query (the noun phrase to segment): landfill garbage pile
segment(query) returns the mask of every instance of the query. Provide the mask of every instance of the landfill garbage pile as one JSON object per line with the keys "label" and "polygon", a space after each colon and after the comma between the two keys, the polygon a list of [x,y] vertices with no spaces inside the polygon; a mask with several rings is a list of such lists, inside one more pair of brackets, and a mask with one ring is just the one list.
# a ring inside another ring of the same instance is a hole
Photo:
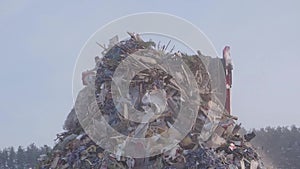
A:
{"label": "landfill garbage pile", "polygon": [[[39,165],[39,169],[67,169],[71,168],[116,169],[204,169],[212,168],[223,169],[260,169],[264,167],[259,156],[249,142],[256,136],[254,132],[244,135],[239,135],[240,124],[236,124],[237,117],[231,115],[224,109],[223,96],[213,95],[215,88],[225,84],[214,85],[211,81],[225,81],[224,76],[219,76],[218,71],[213,72],[209,64],[220,63],[221,59],[204,56],[200,53],[190,56],[180,52],[165,51],[166,45],[158,49],[153,41],[144,42],[138,34],[129,33],[130,39],[114,43],[110,48],[105,51],[102,59],[97,58],[95,71],[83,72],[83,83],[85,87],[79,92],[74,107],[69,114],[64,125],[65,132],[58,134],[56,138],[57,142],[51,154],[41,156]],[[194,83],[188,79],[189,70],[194,76],[195,83],[199,91],[199,97],[190,102],[189,106],[195,106],[196,102],[200,104],[197,108],[196,116],[182,115],[182,123],[188,123],[190,118],[194,118],[193,123],[184,137],[174,146],[166,151],[163,146],[165,136],[174,140],[179,138],[171,135],[179,128],[172,127],[180,115],[178,111],[191,91],[184,85],[174,79],[183,79],[183,83],[192,85]],[[104,135],[108,135],[109,129],[103,124],[104,122],[123,135],[130,137],[149,138],[159,135],[163,135],[151,146],[136,144],[131,147],[137,152],[145,150],[155,155],[143,158],[134,158],[127,156],[121,156],[122,146],[112,152],[106,150],[108,146],[121,145],[118,136],[108,141]],[[122,78],[113,78],[120,73],[117,77],[121,77],[125,75],[134,74],[128,67],[134,65],[141,65],[145,68],[131,76],[131,80],[127,87],[129,88],[129,94],[123,96],[122,89],[115,87],[116,83],[122,83]],[[168,72],[167,68],[151,66],[162,62],[168,58],[167,67],[177,68],[178,72],[173,72],[172,77]],[[177,64],[180,59],[188,66],[188,70],[181,64]],[[130,107],[139,111],[131,113]],[[114,93],[119,93],[118,97],[114,98]],[[145,120],[149,123],[137,122]]]}

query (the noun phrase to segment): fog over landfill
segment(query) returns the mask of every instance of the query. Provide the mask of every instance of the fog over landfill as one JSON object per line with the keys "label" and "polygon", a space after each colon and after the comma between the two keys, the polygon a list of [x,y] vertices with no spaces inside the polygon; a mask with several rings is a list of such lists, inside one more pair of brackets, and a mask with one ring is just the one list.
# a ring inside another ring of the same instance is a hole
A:
{"label": "fog over landfill", "polygon": [[[48,2],[0,1],[0,42],[1,50],[0,75],[2,79],[0,101],[0,132],[3,138],[0,142],[0,149],[9,146],[28,145],[33,142],[39,145],[54,145],[54,136],[61,131],[65,119],[73,106],[72,89],[72,78],[75,62],[80,50],[88,38],[99,28],[110,21],[129,14],[148,11],[164,12],[179,16],[191,22],[202,30],[211,41],[221,57],[223,47],[227,45],[231,46],[231,54],[234,66],[233,73],[232,102],[232,114],[237,116],[245,129],[258,128],[269,126],[281,126],[300,125],[300,118],[297,108],[300,92],[300,83],[299,79],[300,69],[298,65],[300,61],[298,47],[300,43],[300,25],[299,20],[300,13],[297,8],[300,4],[297,0],[286,3],[280,1],[266,2],[257,1],[245,2],[233,1],[216,3],[210,2],[154,1],[136,3],[127,3],[115,1],[93,3],[85,2],[62,2],[52,3]],[[95,58],[91,55],[90,61]],[[123,3],[117,6],[116,3]]]}

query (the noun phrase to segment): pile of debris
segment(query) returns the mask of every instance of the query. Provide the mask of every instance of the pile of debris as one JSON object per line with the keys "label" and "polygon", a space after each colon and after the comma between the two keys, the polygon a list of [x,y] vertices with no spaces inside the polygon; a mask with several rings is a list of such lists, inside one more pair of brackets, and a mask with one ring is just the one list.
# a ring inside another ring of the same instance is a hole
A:
{"label": "pile of debris", "polygon": [[[135,169],[191,169],[206,168],[231,169],[259,169],[264,167],[258,155],[249,142],[256,135],[252,133],[244,135],[239,134],[240,124],[236,124],[237,118],[231,115],[225,107],[226,97],[214,95],[215,87],[224,88],[222,92],[226,93],[226,74],[222,68],[223,74],[212,69],[220,64],[224,65],[222,59],[204,56],[200,53],[190,56],[180,52],[167,52],[165,46],[161,48],[151,41],[144,42],[138,34],[129,33],[130,39],[116,43],[106,50],[102,59],[95,57],[96,68],[83,74],[83,83],[85,87],[79,93],[74,107],[67,117],[64,127],[66,132],[57,135],[57,143],[51,155],[40,157],[40,169],[92,168],[97,169],[120,169],[124,168]],[[163,136],[149,146],[138,143],[131,147],[136,151],[146,151],[155,155],[143,158],[133,158],[129,156],[122,156],[123,150],[118,136],[108,140],[109,130],[103,123],[107,123],[112,128],[127,137],[150,138],[159,135]],[[166,151],[163,146],[164,136],[176,141],[177,137],[172,135],[176,130],[189,131],[174,146]],[[129,88],[129,94],[121,93],[127,89],[116,88],[114,84],[123,83],[122,79],[126,75],[131,78],[128,86],[124,86]],[[193,81],[190,81],[188,73],[194,74],[195,84],[199,91],[199,97],[194,96],[186,84],[193,86]],[[192,120],[191,128],[185,129],[174,128],[180,115],[182,126]],[[166,63],[170,70],[176,69],[181,71],[171,73],[166,67],[153,67],[167,59]],[[190,114],[178,113],[182,107],[186,109],[197,108],[198,111]],[[131,65],[143,65],[144,69],[135,74]],[[113,151],[107,151],[108,146],[117,146]],[[186,105],[185,100],[192,96],[193,100]],[[185,69],[184,64],[188,66],[189,70]],[[119,97],[113,98],[117,92]],[[131,108],[138,111],[132,113]],[[146,119],[147,123],[140,123]],[[221,83],[213,85],[216,81]],[[112,76],[122,78],[116,79]],[[180,60],[185,62],[180,64]]]}

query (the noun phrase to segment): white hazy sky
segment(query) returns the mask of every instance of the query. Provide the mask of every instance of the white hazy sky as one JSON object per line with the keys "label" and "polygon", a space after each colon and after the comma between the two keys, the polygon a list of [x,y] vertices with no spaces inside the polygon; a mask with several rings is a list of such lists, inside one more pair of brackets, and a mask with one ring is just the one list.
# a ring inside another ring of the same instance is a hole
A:
{"label": "white hazy sky", "polygon": [[299,48],[300,44],[300,1],[263,1],[257,0],[247,1],[216,1],[202,2],[194,0],[188,1],[167,0],[163,1],[155,0],[141,2],[137,0],[125,1],[110,0],[105,2],[79,1],[24,1],[2,0],[0,4],[0,76],[1,80],[0,95],[0,148],[21,145],[26,146],[33,142],[39,145],[48,144],[53,145],[53,140],[58,132],[62,131],[62,124],[73,105],[72,92],[72,75],[77,55],[87,39],[99,28],[110,21],[125,15],[141,12],[165,12],[184,18],[199,27],[213,43],[220,54],[224,45],[230,45],[234,64],[233,105],[233,114],[238,116],[244,127],[249,129],[270,126],[300,124],[300,113],[297,107],[300,94],[300,66]]}

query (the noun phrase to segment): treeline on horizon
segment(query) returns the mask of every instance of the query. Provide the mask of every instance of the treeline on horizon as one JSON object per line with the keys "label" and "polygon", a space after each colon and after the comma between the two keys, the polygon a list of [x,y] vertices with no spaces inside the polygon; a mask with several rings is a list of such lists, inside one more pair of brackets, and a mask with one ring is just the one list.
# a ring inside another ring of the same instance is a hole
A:
{"label": "treeline on horizon", "polygon": [[[256,137],[250,142],[261,152],[263,152],[263,156],[266,156],[273,164],[277,168],[300,169],[300,129],[295,126],[290,126],[288,127],[268,127],[254,130]],[[0,169],[22,169],[35,168],[37,165],[39,156],[43,154],[47,154],[51,153],[51,147],[46,145],[42,147],[38,147],[34,144],[32,144],[25,148],[20,146],[16,149],[12,147],[5,148],[0,150]]]}
{"label": "treeline on horizon", "polygon": [[293,169],[300,169],[300,129],[293,125],[288,127],[268,127],[258,130],[254,130],[256,136],[251,142],[258,150],[264,153],[263,156],[266,156],[272,163],[276,168]]}
{"label": "treeline on horizon", "polygon": [[25,148],[21,146],[19,146],[16,150],[14,147],[10,147],[2,149],[0,149],[0,169],[27,169],[31,168],[33,169],[37,167],[39,155],[46,154],[50,153],[52,148],[46,145],[42,147],[38,147],[34,144],[33,143],[31,144]]}

